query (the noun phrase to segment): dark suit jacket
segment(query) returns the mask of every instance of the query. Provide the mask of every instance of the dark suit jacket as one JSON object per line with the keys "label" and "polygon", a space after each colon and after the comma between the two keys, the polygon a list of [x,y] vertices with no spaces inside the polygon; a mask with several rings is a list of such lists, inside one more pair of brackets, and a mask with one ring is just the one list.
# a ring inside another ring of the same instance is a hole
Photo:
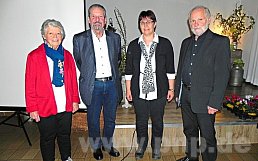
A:
{"label": "dark suit jacket", "polygon": [[[175,73],[174,64],[174,55],[173,48],[171,43],[168,39],[159,36],[159,42],[157,45],[155,54],[156,64],[156,71],[157,90],[157,94],[158,98],[160,98],[166,96],[168,91],[169,86],[168,82],[167,73],[173,74]],[[133,99],[135,98],[139,98],[140,91],[139,86],[140,65],[141,57],[141,50],[140,46],[138,42],[139,38],[138,38],[134,40],[129,44],[126,56],[126,75],[132,75],[131,84],[131,90]]]}
{"label": "dark suit jacket", "polygon": [[[75,35],[73,39],[73,53],[76,64],[80,72],[79,83],[79,89],[82,101],[87,105],[91,105],[92,94],[94,87],[95,78],[96,74],[96,64],[94,48],[91,30],[86,31]],[[106,35],[108,50],[109,57],[112,73],[112,77],[116,84],[118,96],[117,100],[113,100],[115,101],[120,102],[122,98],[122,89],[120,76],[118,67],[121,60],[121,40],[119,35],[115,33],[107,31],[105,31]]]}
{"label": "dark suit jacket", "polygon": [[[195,62],[193,62],[191,80],[191,105],[193,112],[198,113],[207,113],[207,105],[212,107],[220,110],[226,88],[228,81],[230,69],[230,49],[229,40],[227,37],[216,34],[208,30],[204,42],[195,58]],[[182,71],[186,54],[189,47],[192,41],[192,37],[184,39],[181,46],[179,62],[177,72],[175,88],[175,96],[179,97],[182,79]]]}

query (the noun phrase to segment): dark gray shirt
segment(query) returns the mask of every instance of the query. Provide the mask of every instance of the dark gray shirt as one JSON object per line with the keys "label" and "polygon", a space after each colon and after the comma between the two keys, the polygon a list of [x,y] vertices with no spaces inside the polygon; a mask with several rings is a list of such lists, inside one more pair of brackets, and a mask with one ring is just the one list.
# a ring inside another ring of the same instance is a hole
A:
{"label": "dark gray shirt", "polygon": [[195,39],[195,35],[192,36],[192,40],[191,43],[188,48],[187,51],[184,61],[184,65],[182,73],[182,78],[183,84],[190,86],[191,84],[191,77],[193,70],[192,72],[192,67],[193,63],[198,63],[194,61],[197,54],[198,54],[200,49],[202,45],[205,40],[206,34],[207,36],[207,31],[205,31],[201,36],[200,35],[196,41]]}

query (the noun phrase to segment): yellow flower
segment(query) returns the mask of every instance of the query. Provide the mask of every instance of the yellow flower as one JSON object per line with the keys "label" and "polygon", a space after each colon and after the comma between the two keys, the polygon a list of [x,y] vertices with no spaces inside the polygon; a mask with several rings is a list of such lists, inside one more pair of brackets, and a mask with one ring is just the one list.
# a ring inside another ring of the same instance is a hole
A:
{"label": "yellow flower", "polygon": [[218,21],[219,25],[217,26],[222,27],[223,27],[222,34],[230,37],[231,39],[232,37],[233,42],[238,42],[243,34],[247,33],[248,31],[254,27],[255,21],[253,17],[254,16],[249,16],[245,13],[243,9],[243,5],[239,5],[239,7],[236,3],[236,8],[234,9],[232,14],[227,18],[224,18],[221,13],[217,13],[215,18],[214,22]]}
{"label": "yellow flower", "polygon": [[257,114],[253,112],[248,113],[249,116],[256,116]]}
{"label": "yellow flower", "polygon": [[235,107],[233,105],[228,103],[227,106],[228,107],[232,109]]}

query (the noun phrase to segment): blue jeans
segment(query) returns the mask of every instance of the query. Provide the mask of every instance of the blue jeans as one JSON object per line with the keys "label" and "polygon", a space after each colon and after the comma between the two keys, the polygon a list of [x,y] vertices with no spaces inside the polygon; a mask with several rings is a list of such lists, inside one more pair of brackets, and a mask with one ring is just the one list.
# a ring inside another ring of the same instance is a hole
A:
{"label": "blue jeans", "polygon": [[[104,81],[106,82],[99,81],[95,81],[91,104],[87,106],[87,118],[88,124],[89,140],[92,148],[95,150],[103,145],[105,148],[110,149],[113,145],[113,135],[115,127],[116,112],[117,106],[117,92],[116,88],[115,83],[112,79],[111,81]],[[102,108],[103,107],[104,125],[103,134],[101,138],[100,131],[100,115]]]}

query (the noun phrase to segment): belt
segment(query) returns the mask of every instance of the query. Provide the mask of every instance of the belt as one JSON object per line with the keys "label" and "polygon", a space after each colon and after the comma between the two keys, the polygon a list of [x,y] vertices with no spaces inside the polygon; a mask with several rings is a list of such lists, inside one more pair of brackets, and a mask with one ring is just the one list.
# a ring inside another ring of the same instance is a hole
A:
{"label": "belt", "polygon": [[96,78],[95,77],[95,81],[100,81],[105,82],[113,79],[112,78],[110,75],[110,77]]}
{"label": "belt", "polygon": [[182,86],[188,90],[192,89],[191,88],[191,85],[182,84],[184,85]]}

